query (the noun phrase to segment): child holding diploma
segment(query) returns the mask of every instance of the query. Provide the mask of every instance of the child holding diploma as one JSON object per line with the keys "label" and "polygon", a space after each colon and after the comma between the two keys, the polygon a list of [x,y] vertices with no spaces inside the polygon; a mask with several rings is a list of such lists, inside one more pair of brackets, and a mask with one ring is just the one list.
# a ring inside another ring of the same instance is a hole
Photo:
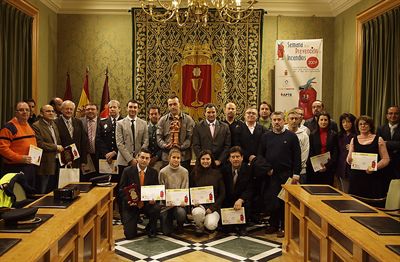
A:
{"label": "child holding diploma", "polygon": [[210,150],[201,151],[196,162],[196,165],[191,174],[190,179],[190,187],[194,187],[213,186],[214,196],[215,202],[212,204],[202,205],[196,204],[192,211],[192,215],[197,228],[195,233],[200,234],[204,233],[204,228],[212,231],[217,228],[220,217],[219,211],[225,197],[225,187],[221,173],[215,168],[215,162]]}
{"label": "child holding diploma", "polygon": [[[166,189],[185,189],[189,188],[189,177],[187,169],[180,165],[181,159],[181,151],[177,148],[172,148],[169,153],[168,159],[170,164],[160,170],[159,179],[160,184],[164,184]],[[177,222],[177,228],[175,232],[179,234],[183,233],[183,225],[186,219],[186,214],[185,205],[183,201],[181,206],[176,206],[165,211],[161,213],[160,219],[161,223],[161,229],[164,234],[168,236],[172,233],[173,229],[173,219],[175,218]]]}

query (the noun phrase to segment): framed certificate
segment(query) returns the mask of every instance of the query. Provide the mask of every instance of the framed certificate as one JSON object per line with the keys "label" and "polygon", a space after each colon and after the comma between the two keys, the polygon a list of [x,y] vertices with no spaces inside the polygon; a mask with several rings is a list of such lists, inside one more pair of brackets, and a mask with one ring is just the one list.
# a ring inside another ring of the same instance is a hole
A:
{"label": "framed certificate", "polygon": [[84,175],[96,172],[96,169],[95,168],[90,154],[87,154],[87,162],[85,166],[85,168],[82,168],[81,166],[81,171],[83,175]]}
{"label": "framed certificate", "polygon": [[310,158],[310,159],[314,172],[318,172],[319,170],[323,169],[323,165],[325,165],[330,160],[331,156],[329,151],[323,154],[318,155],[311,157]]}
{"label": "framed certificate", "polygon": [[32,145],[31,144],[29,148],[29,152],[28,154],[32,159],[31,163],[35,165],[40,166],[41,158],[42,157],[43,149],[40,148],[36,146]]}
{"label": "framed certificate", "polygon": [[189,204],[189,189],[166,189],[166,206],[181,206],[182,204],[186,206],[187,205]]}
{"label": "framed certificate", "polygon": [[206,186],[204,187],[196,187],[190,188],[190,194],[191,204],[194,205],[203,204],[207,204],[214,203],[215,199],[214,200],[214,195],[213,186]]}
{"label": "framed certificate", "polygon": [[352,158],[351,169],[360,170],[365,170],[369,169],[375,171],[377,170],[378,154],[370,153],[365,153],[353,152],[352,154]]}
{"label": "framed certificate", "polygon": [[106,159],[99,159],[99,173],[104,174],[118,174],[118,166],[116,160],[114,160],[110,163],[108,163]]}
{"label": "framed certificate", "polygon": [[245,210],[243,206],[240,210],[236,210],[233,208],[222,208],[221,211],[221,217],[222,225],[239,224],[245,224],[246,222],[245,214]]}
{"label": "framed certificate", "polygon": [[[286,190],[282,187],[278,195],[276,196],[280,199],[284,201],[285,201]],[[289,177],[286,182],[285,185],[288,185],[292,183],[292,179],[293,178]]]}
{"label": "framed certificate", "polygon": [[165,185],[150,185],[148,186],[141,186],[141,201],[149,201],[154,200],[156,201],[161,200],[165,200]]}

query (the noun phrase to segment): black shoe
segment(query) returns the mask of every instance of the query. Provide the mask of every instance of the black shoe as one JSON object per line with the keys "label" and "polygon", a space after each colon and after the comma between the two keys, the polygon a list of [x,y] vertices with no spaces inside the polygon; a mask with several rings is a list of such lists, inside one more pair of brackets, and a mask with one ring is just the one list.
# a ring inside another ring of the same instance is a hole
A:
{"label": "black shoe", "polygon": [[279,229],[277,232],[277,238],[283,238],[284,236],[284,230]]}
{"label": "black shoe", "polygon": [[155,238],[157,234],[155,234],[157,233],[151,230],[150,229],[147,233],[149,238]]}
{"label": "black shoe", "polygon": [[278,232],[278,228],[274,226],[267,226],[265,229],[265,233],[268,234],[272,234]]}
{"label": "black shoe", "polygon": [[183,226],[179,226],[179,224],[176,229],[175,234],[180,235],[184,233],[184,231]]}
{"label": "black shoe", "polygon": [[237,230],[237,234],[240,236],[247,236],[248,233],[247,232],[246,227],[238,227]]}

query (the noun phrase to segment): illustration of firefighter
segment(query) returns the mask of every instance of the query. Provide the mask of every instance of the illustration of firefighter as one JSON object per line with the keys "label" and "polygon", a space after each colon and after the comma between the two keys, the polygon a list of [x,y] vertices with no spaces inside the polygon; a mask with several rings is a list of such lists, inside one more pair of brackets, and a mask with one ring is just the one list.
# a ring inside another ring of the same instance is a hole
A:
{"label": "illustration of firefighter", "polygon": [[282,41],[279,45],[278,43],[277,56],[277,60],[281,59],[284,60],[284,54],[285,50],[284,49],[284,45]]}
{"label": "illustration of firefighter", "polygon": [[304,119],[308,119],[313,117],[312,108],[312,104],[317,98],[317,92],[312,86],[312,84],[317,82],[312,81],[316,78],[314,77],[310,79],[309,79],[305,85],[299,86],[299,107],[303,108],[304,112]]}

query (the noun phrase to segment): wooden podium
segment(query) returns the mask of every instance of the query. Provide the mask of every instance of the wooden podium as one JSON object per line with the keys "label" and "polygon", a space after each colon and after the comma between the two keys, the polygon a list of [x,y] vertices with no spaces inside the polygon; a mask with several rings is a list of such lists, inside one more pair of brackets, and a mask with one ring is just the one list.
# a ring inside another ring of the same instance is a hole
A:
{"label": "wooden podium", "polygon": [[101,261],[104,253],[114,250],[114,243],[112,229],[113,205],[113,190],[115,184],[111,187],[94,187],[87,193],[81,193],[78,199],[66,209],[46,208],[39,208],[38,214],[53,214],[51,218],[31,233],[0,233],[0,238],[21,238],[22,240],[0,258],[1,261]]}
{"label": "wooden podium", "polygon": [[283,250],[300,261],[380,261],[384,262],[391,261],[400,261],[400,256],[395,253],[386,247],[386,245],[400,245],[400,236],[388,236],[378,235],[350,217],[354,216],[383,216],[388,217],[388,215],[380,211],[374,209],[377,213],[341,213],[321,201],[332,199],[354,200],[360,203],[361,202],[344,193],[340,195],[312,195],[298,185],[283,185],[286,190],[285,199],[285,237],[283,243]]}

